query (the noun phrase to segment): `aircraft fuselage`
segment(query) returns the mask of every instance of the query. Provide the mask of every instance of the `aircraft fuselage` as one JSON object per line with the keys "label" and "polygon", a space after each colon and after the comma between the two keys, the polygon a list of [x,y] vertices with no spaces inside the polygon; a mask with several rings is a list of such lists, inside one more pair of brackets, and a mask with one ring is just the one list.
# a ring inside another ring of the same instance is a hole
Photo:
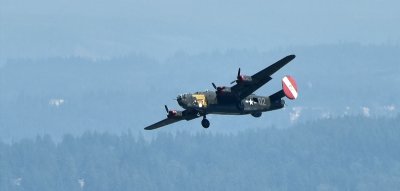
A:
{"label": "aircraft fuselage", "polygon": [[198,111],[200,115],[214,114],[233,115],[240,115],[251,114],[255,117],[260,117],[262,112],[274,110],[279,109],[284,107],[284,100],[280,99],[275,100],[271,100],[270,97],[263,96],[259,96],[252,94],[243,99],[239,99],[234,95],[229,93],[229,91],[205,91],[203,92],[189,93],[180,95],[177,97],[177,101],[180,106],[185,109],[189,109]]}

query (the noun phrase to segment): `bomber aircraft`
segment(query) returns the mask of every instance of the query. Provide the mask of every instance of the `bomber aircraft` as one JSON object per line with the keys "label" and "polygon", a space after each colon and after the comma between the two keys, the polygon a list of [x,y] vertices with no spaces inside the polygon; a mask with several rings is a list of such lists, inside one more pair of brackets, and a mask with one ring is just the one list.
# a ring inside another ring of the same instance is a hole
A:
{"label": "bomber aircraft", "polygon": [[177,97],[178,104],[184,109],[183,111],[169,110],[165,104],[165,109],[167,113],[167,118],[144,128],[146,130],[152,130],[183,120],[187,120],[187,121],[202,117],[201,123],[204,128],[208,128],[210,124],[209,120],[207,120],[206,115],[211,114],[234,115],[244,115],[249,114],[257,118],[261,116],[263,112],[280,109],[285,106],[285,102],[282,98],[286,96],[289,99],[296,99],[298,95],[298,89],[294,78],[290,76],[284,76],[282,79],[282,89],[269,96],[261,96],[255,95],[252,93],[271,80],[271,75],[295,58],[295,55],[289,55],[257,73],[251,76],[241,75],[240,67],[237,74],[237,79],[231,82],[231,84],[237,83],[231,87],[226,87],[224,86],[218,87],[212,82],[215,91],[208,91],[182,94]]}

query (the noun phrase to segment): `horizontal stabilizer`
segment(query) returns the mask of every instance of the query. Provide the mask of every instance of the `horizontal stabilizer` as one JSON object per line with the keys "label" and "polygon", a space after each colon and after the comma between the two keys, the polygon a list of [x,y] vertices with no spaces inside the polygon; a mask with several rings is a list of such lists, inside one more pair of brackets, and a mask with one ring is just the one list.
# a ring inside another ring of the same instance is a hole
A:
{"label": "horizontal stabilizer", "polygon": [[270,96],[269,95],[270,100],[275,101],[275,100],[279,100],[283,97],[285,97],[284,91],[282,90],[281,90],[277,92]]}

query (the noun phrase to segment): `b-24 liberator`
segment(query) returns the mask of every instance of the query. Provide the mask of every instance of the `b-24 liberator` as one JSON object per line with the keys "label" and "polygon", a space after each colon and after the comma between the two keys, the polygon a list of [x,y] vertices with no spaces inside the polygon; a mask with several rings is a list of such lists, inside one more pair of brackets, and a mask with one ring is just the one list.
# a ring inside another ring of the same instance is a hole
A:
{"label": "b-24 liberator", "polygon": [[201,125],[205,128],[209,127],[210,123],[206,116],[210,114],[233,115],[244,115],[249,114],[257,118],[264,112],[280,109],[285,106],[285,100],[281,98],[286,97],[292,100],[298,98],[298,90],[295,79],[290,76],[284,76],[282,79],[282,89],[269,96],[259,96],[252,93],[272,79],[272,75],[295,58],[295,55],[289,55],[255,74],[251,76],[241,75],[241,71],[239,67],[236,79],[230,83],[232,84],[236,84],[230,87],[222,86],[217,87],[213,82],[214,91],[206,91],[193,93],[189,93],[178,95],[177,100],[178,104],[185,109],[181,111],[173,110],[169,110],[165,104],[165,109],[167,113],[167,118],[144,128],[146,130],[152,130],[183,120],[187,120],[187,121],[202,117]]}

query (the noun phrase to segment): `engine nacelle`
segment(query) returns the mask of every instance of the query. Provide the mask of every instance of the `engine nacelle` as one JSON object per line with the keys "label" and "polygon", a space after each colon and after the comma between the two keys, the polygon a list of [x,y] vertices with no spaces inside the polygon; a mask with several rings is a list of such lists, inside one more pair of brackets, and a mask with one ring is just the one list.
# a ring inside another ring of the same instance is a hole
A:
{"label": "engine nacelle", "polygon": [[238,75],[237,83],[249,83],[253,81],[251,76],[241,75],[239,77]]}
{"label": "engine nacelle", "polygon": [[169,118],[182,117],[182,112],[181,111],[171,110],[169,111],[168,112],[167,118],[168,117]]}
{"label": "engine nacelle", "polygon": [[261,117],[262,113],[260,112],[256,113],[251,113],[252,116],[257,118],[260,117]]}
{"label": "engine nacelle", "polygon": [[217,92],[221,92],[230,93],[231,92],[231,88],[229,87],[224,86],[220,86],[218,87],[217,88]]}
{"label": "engine nacelle", "polygon": [[241,72],[240,67],[237,74],[236,80],[232,81],[231,84],[233,84],[235,82],[239,84],[248,83],[252,82],[253,81],[251,76],[241,75],[240,70]]}
{"label": "engine nacelle", "polygon": [[221,87],[217,87],[217,92],[216,90],[217,95],[222,96],[227,96],[232,95],[232,92],[230,87],[227,87],[223,86]]}

